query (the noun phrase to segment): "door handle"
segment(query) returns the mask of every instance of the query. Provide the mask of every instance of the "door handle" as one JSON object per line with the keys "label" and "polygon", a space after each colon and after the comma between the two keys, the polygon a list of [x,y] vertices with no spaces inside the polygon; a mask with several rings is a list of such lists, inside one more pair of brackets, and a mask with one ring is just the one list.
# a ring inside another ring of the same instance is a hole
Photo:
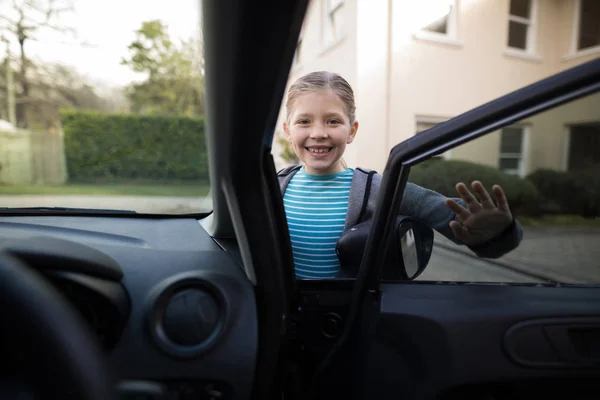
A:
{"label": "door handle", "polygon": [[600,318],[592,317],[583,317],[579,318],[553,318],[532,320],[518,323],[507,330],[504,340],[504,346],[507,353],[514,362],[528,367],[549,368],[600,368]]}

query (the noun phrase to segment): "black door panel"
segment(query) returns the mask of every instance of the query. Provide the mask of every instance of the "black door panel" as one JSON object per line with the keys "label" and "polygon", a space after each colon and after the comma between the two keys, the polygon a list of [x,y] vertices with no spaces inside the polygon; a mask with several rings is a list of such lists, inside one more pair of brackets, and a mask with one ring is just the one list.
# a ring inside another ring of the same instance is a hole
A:
{"label": "black door panel", "polygon": [[[484,387],[487,392],[497,386],[508,385],[518,392],[517,386],[529,381],[528,388],[549,378],[557,388],[568,388],[560,380],[577,377],[584,385],[585,377],[600,377],[600,366],[596,344],[600,339],[600,293],[596,288],[575,287],[450,284],[421,283],[417,284],[382,284],[381,314],[377,331],[377,340],[371,351],[369,385],[373,397],[394,398],[435,398],[450,389]],[[534,358],[534,364],[523,365],[524,354]]]}

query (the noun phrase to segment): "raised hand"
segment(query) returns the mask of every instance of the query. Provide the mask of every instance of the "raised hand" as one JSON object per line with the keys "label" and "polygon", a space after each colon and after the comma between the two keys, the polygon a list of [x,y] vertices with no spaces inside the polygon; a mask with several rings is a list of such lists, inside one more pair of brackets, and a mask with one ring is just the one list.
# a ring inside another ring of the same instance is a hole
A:
{"label": "raised hand", "polygon": [[471,246],[482,244],[494,238],[499,235],[512,223],[513,219],[505,193],[499,185],[493,185],[492,190],[495,198],[495,202],[481,182],[473,181],[472,187],[477,195],[477,197],[472,193],[465,184],[461,182],[456,185],[457,191],[466,204],[466,208],[462,206],[452,199],[446,199],[445,203],[456,215],[460,222],[454,221],[450,222],[450,226],[456,237],[465,244]]}

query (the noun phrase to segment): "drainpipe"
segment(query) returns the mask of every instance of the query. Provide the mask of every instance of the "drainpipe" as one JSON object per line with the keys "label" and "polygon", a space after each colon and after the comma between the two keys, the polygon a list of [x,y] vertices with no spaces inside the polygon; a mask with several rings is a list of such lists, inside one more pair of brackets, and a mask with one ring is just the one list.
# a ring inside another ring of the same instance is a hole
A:
{"label": "drainpipe", "polygon": [[392,143],[392,131],[391,127],[392,121],[392,95],[393,91],[392,89],[393,57],[393,0],[388,0],[387,29],[387,38],[386,61],[386,102],[385,100],[386,108],[386,118],[387,120],[385,133],[388,153],[396,143]]}

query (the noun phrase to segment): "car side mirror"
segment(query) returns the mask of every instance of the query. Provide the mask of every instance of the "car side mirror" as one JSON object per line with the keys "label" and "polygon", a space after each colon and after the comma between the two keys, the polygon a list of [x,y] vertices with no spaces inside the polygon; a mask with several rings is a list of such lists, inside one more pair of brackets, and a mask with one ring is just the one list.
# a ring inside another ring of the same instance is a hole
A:
{"label": "car side mirror", "polygon": [[[395,225],[383,270],[382,280],[413,280],[421,274],[429,262],[433,246],[433,230],[412,217],[398,216]],[[371,226],[371,221],[366,221],[351,228],[341,236],[337,244],[337,252],[341,268],[339,278],[353,278],[357,276]]]}
{"label": "car side mirror", "polygon": [[429,262],[433,247],[433,230],[419,221],[409,217],[400,217],[396,224],[395,231],[393,238],[399,241],[397,248],[400,254],[396,256],[399,261],[396,267],[400,271],[394,271],[392,266],[386,262],[382,279],[385,280],[397,279],[412,280],[419,276],[425,269]]}

